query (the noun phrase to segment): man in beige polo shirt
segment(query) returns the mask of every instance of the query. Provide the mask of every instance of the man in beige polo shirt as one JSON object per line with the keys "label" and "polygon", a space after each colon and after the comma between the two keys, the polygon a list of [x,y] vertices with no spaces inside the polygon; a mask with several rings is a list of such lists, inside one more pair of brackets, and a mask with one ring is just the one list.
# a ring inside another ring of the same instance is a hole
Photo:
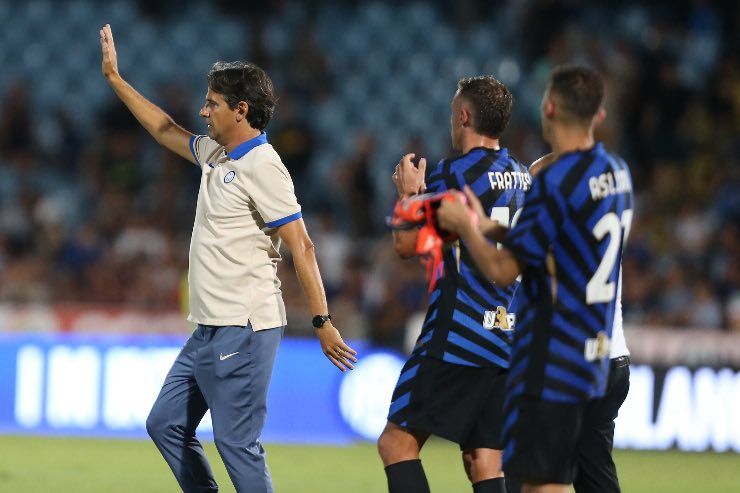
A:
{"label": "man in beige polo shirt", "polygon": [[208,93],[200,114],[208,124],[208,135],[194,135],[177,125],[166,113],[143,97],[120,76],[111,28],[108,24],[100,30],[103,73],[113,90],[147,131],[162,145],[201,167],[201,179],[190,249],[190,321],[198,324],[170,370],[146,423],[149,433],[186,493],[219,491],[195,430],[207,410],[211,411],[215,443],[237,492],[273,492],[272,484],[259,439],[266,415],[266,396],[274,359],[287,320],[276,271],[281,240],[285,242],[293,257],[297,275],[315,317],[312,321],[326,357],[342,371],[353,368],[356,352],[345,343],[331,322],[311,239],[306,232],[290,175],[263,132],[272,115],[276,99],[271,81],[263,70],[248,62],[215,63],[208,75]]}

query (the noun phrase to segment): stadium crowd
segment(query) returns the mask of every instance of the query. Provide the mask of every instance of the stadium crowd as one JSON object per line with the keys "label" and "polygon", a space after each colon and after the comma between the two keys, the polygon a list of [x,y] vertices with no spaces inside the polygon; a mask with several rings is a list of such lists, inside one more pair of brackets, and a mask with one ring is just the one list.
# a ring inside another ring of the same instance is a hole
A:
{"label": "stadium crowd", "polygon": [[[514,117],[502,140],[521,161],[531,162],[545,152],[536,115],[542,86],[551,68],[565,62],[585,63],[600,70],[606,80],[608,117],[598,136],[630,162],[639,201],[624,261],[623,304],[627,324],[740,331],[740,39],[736,27],[740,21],[740,8],[732,2],[697,1],[622,5],[618,10],[598,2],[516,1],[495,16],[512,21],[519,34],[503,30],[517,48],[494,50],[478,64],[511,86],[516,98]],[[73,303],[121,305],[151,309],[177,309],[184,305],[187,253],[199,178],[197,168],[156,146],[113,98],[96,107],[92,125],[83,125],[75,107],[39,105],[34,101],[36,82],[20,74],[14,80],[4,76],[0,98],[0,303]],[[371,124],[363,125],[375,106],[347,107],[347,79],[377,78],[374,58],[354,65],[350,74],[332,58],[332,41],[319,33],[327,17],[336,17],[335,26],[347,25],[363,15],[392,12],[391,3],[349,7],[332,2],[298,2],[285,0],[262,10],[245,1],[241,11],[227,13],[248,19],[243,36],[248,58],[264,67],[276,83],[281,102],[267,134],[293,176],[319,260],[333,316],[348,337],[364,337],[378,344],[403,348],[406,324],[417,319],[425,304],[426,288],[422,269],[416,261],[398,261],[383,220],[394,200],[390,171],[402,153],[413,152],[434,161],[446,156],[448,119],[435,117],[433,134],[389,116],[382,124],[401,137],[390,141]],[[464,55],[469,45],[463,35],[494,16],[492,2],[459,2],[446,14],[447,2],[425,3],[435,27],[457,34],[452,52]],[[180,82],[175,68],[169,80],[160,80],[150,96],[188,130],[204,131],[191,102],[201,100],[206,81]],[[288,257],[279,266],[291,334],[310,333],[310,318]],[[290,19],[294,26],[280,51],[273,48],[276,36],[262,21],[269,16]],[[164,1],[156,8],[139,6],[140,14],[164,23],[181,12]],[[329,136],[318,121],[331,118],[338,105],[352,123],[334,128]],[[394,102],[409,113],[426,104],[423,90],[416,99]],[[406,76],[406,64],[391,70],[383,84],[394,85]],[[459,68],[445,74],[448,100],[454,90]],[[381,43],[366,48],[374,57],[392,48]],[[105,84],[94,64],[84,76]],[[445,115],[449,108],[431,101],[438,107],[431,114]],[[96,24],[91,24],[89,42],[95,44]],[[414,55],[412,45],[406,54],[409,65]],[[621,22],[604,22],[618,16]]]}

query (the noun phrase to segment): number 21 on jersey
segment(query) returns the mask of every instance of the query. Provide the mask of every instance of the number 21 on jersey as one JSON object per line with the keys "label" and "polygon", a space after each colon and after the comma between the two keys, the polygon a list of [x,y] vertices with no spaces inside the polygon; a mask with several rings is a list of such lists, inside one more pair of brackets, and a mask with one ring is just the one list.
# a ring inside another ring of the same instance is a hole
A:
{"label": "number 21 on jersey", "polygon": [[633,214],[632,209],[627,209],[622,212],[621,218],[614,212],[607,213],[593,226],[592,233],[596,240],[600,242],[608,235],[608,245],[599,265],[594,274],[586,286],[586,302],[590,304],[611,302],[616,294],[616,283],[609,281],[615,265],[621,245],[625,243],[629,235]]}

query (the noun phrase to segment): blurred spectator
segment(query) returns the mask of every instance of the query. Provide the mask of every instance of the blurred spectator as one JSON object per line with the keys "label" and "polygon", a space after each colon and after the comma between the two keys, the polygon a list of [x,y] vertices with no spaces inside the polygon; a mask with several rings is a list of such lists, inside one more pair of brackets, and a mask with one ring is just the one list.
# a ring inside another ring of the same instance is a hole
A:
{"label": "blurred spectator", "polygon": [[728,322],[728,328],[733,331],[740,331],[740,291],[736,291],[730,298],[727,307],[727,311],[726,315]]}
{"label": "blurred spectator", "polygon": [[325,98],[332,91],[333,82],[326,56],[324,52],[316,41],[314,32],[310,26],[306,26],[299,31],[295,37],[290,55],[290,59],[287,64],[288,68],[289,83],[286,89],[297,97],[317,102]]}
{"label": "blurred spectator", "polygon": [[674,231],[675,244],[678,249],[680,255],[692,259],[698,259],[705,250],[713,228],[706,214],[701,214],[696,204],[690,202],[683,205],[679,211]]}
{"label": "blurred spectator", "polygon": [[62,245],[58,254],[58,265],[61,270],[70,271],[76,274],[82,273],[87,267],[95,263],[103,254],[104,246],[95,228],[92,224],[89,223],[84,225],[66,240]]}
{"label": "blurred spectator", "polygon": [[371,133],[361,132],[355,138],[355,152],[342,162],[338,171],[338,183],[341,188],[339,191],[347,208],[351,233],[359,239],[377,235],[376,226],[377,222],[373,215],[376,209],[375,200],[377,196],[373,176],[371,172],[373,155],[376,147],[376,139]]}
{"label": "blurred spectator", "polygon": [[[275,130],[269,131],[269,140],[276,150],[289,171],[296,187],[296,192],[306,191],[310,185],[310,179],[309,168],[312,161],[316,145],[314,133],[310,126],[305,120],[304,115],[299,114],[295,101],[289,95],[281,96],[275,124]],[[299,195],[299,199],[302,203],[306,200]]]}
{"label": "blurred spectator", "polygon": [[63,173],[65,175],[76,174],[80,156],[84,146],[83,137],[74,119],[65,109],[60,106],[51,112],[50,117],[42,119],[36,123],[36,133],[37,137],[35,147],[50,161],[50,165],[46,171],[51,172]]}
{"label": "blurred spectator", "polygon": [[691,301],[686,305],[684,319],[679,321],[690,327],[708,329],[718,329],[722,327],[723,319],[722,308],[713,290],[711,285],[708,281],[700,279],[694,284],[691,297]]}
{"label": "blurred spectator", "polygon": [[352,246],[349,237],[338,229],[334,215],[331,210],[327,208],[319,212],[309,224],[312,240],[316,246],[317,261],[322,273],[322,278],[326,291],[327,297],[330,298],[339,293],[345,281],[345,271]]}
{"label": "blurred spectator", "polygon": [[136,121],[121,103],[118,102],[107,108],[101,116],[103,124],[103,136],[101,144],[94,157],[102,188],[128,193],[136,193],[144,182],[141,169],[143,145],[141,137],[141,131]]}
{"label": "blurred spectator", "polygon": [[124,261],[135,258],[139,258],[159,260],[166,256],[168,252],[168,243],[161,231],[151,226],[151,222],[139,214],[133,213],[128,218],[126,225],[115,240],[113,244],[113,249],[116,256]]}
{"label": "blurred spectator", "polygon": [[4,99],[2,110],[0,114],[0,151],[5,156],[21,151],[31,150],[35,144],[31,115],[30,101],[26,83],[20,82],[10,87]]}

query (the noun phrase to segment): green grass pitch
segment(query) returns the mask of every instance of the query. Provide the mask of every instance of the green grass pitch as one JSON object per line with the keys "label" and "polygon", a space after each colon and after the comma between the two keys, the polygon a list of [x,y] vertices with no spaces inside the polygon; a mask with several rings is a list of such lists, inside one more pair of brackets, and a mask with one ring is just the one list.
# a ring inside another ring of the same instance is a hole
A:
{"label": "green grass pitch", "polygon": [[[147,441],[0,436],[0,492],[49,493],[153,493],[178,491],[175,481],[153,444]],[[277,493],[381,493],[385,491],[385,479],[380,462],[373,445],[364,443],[346,447],[320,447],[267,444],[268,462],[272,472]],[[615,454],[624,493],[740,493],[740,454],[695,454],[675,452],[629,452],[619,451]],[[434,493],[453,493],[471,491],[463,472],[456,445],[441,441],[431,441],[421,455]],[[222,492],[234,492],[213,444],[209,443],[206,448]]]}

